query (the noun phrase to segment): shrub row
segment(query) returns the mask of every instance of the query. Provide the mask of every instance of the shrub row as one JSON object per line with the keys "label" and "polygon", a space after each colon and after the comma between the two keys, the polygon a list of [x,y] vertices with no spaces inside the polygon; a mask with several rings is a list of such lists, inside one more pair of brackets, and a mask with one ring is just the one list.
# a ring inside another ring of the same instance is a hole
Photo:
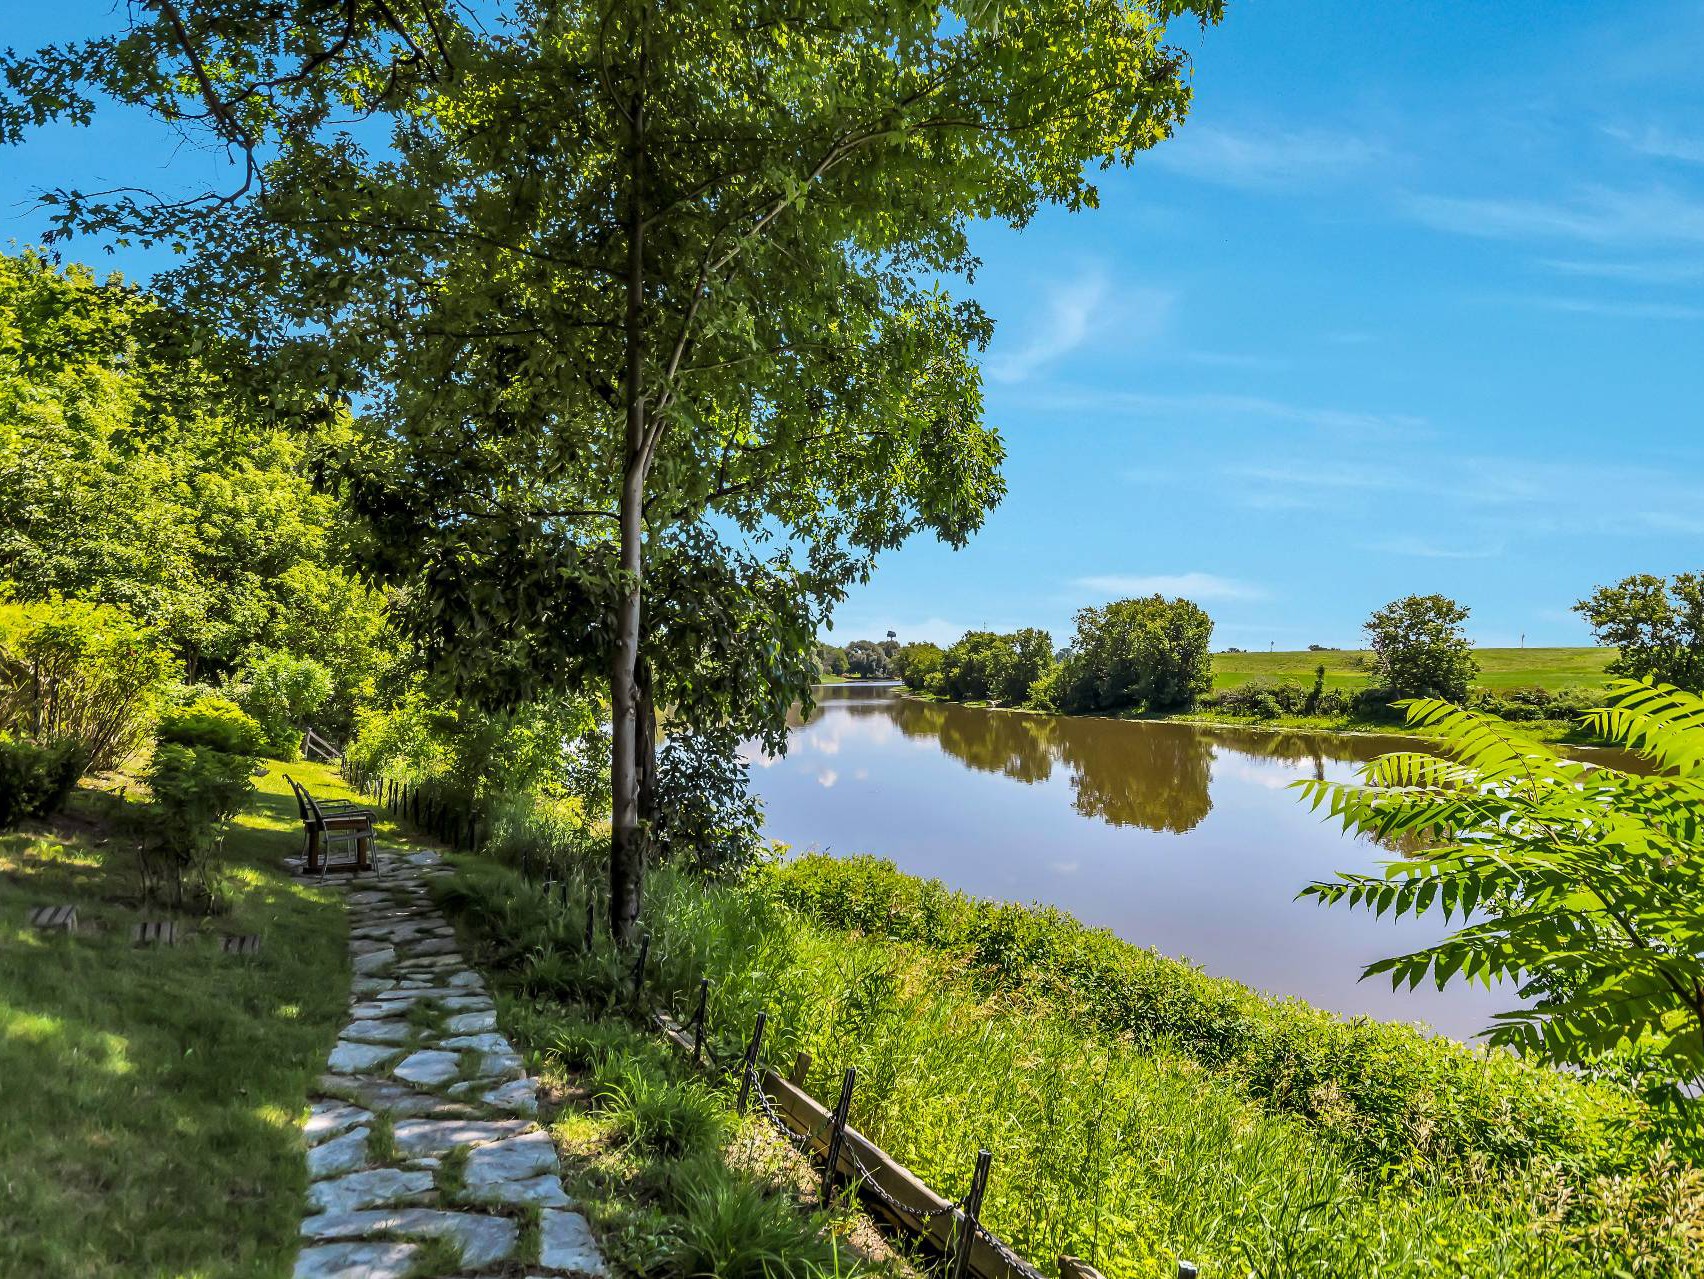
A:
{"label": "shrub row", "polygon": [[1579,1172],[1620,1165],[1627,1156],[1625,1120],[1643,1120],[1643,1107],[1620,1091],[1528,1065],[1506,1053],[1477,1050],[1398,1024],[1343,1018],[1294,999],[1277,1000],[1088,926],[1054,909],[976,900],[933,881],[908,876],[881,859],[809,855],[763,869],[767,892],[807,917],[827,925],[923,945],[953,955],[986,991],[1022,997],[1110,1034],[1174,1047],[1235,1080],[1272,1110],[1303,1116],[1333,1134],[1353,1163],[1373,1176],[1409,1175],[1423,1170],[1456,1171],[1480,1163],[1512,1168],[1542,1155]]}

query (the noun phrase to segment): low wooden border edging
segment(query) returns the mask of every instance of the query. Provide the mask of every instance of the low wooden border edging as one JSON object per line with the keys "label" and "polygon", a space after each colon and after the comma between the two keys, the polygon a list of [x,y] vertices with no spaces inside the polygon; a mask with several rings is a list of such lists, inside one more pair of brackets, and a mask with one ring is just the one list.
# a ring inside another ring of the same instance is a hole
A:
{"label": "low wooden border edging", "polygon": [[[843,1129],[834,1173],[861,1185],[860,1166],[877,1187],[899,1203],[925,1210],[928,1216],[917,1216],[895,1208],[878,1194],[865,1195],[866,1201],[883,1219],[916,1236],[949,1257],[955,1255],[967,1224],[963,1211],[922,1182],[916,1175],[852,1126]],[[760,1075],[759,1084],[773,1109],[795,1134],[809,1139],[809,1154],[824,1158],[829,1150],[831,1110],[806,1092],[796,1083],[767,1068]],[[1041,1279],[1040,1272],[1028,1264],[1013,1264],[1011,1251],[981,1225],[971,1239],[967,1270],[978,1279]],[[667,1039],[690,1056],[695,1052],[694,1036],[666,1013],[656,1013],[657,1024]]]}

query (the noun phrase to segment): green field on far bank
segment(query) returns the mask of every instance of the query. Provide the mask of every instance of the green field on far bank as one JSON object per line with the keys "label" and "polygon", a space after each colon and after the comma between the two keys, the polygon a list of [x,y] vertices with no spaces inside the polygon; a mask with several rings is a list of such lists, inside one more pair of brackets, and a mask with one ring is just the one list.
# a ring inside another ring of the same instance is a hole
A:
{"label": "green field on far bank", "polygon": [[[1605,669],[1616,653],[1612,648],[1574,647],[1570,648],[1475,648],[1473,655],[1480,668],[1474,682],[1488,689],[1602,687],[1608,679]],[[1324,664],[1326,686],[1351,690],[1371,685],[1374,666],[1370,650],[1213,653],[1214,689],[1232,688],[1254,679],[1289,680],[1312,685],[1317,667]]]}

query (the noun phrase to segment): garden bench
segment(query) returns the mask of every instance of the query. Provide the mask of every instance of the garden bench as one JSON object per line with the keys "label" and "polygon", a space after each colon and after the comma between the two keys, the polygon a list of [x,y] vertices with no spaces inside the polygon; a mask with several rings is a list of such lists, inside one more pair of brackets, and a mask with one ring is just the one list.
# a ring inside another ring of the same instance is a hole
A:
{"label": "garden bench", "polygon": [[[324,875],[329,871],[356,873],[373,870],[372,848],[375,837],[374,816],[371,811],[344,800],[318,801],[299,783],[285,774],[297,801],[305,836],[303,873]],[[330,859],[332,850],[338,847],[353,847],[354,859],[333,864]]]}
{"label": "garden bench", "polygon": [[78,924],[76,908],[70,905],[37,906],[30,911],[29,922],[32,927],[41,931],[62,931],[68,934],[75,934],[78,929]]}
{"label": "garden bench", "polygon": [[152,945],[174,945],[177,940],[177,930],[175,921],[163,921],[153,920],[139,922],[133,927],[131,935],[132,943],[137,946]]}

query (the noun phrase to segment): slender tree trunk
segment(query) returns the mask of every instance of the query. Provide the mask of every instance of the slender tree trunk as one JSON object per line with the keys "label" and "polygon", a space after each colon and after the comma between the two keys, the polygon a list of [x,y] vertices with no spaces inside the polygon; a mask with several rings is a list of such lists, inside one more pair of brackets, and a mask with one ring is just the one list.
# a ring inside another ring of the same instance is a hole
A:
{"label": "slender tree trunk", "polygon": [[659,815],[656,796],[657,766],[656,736],[657,722],[650,663],[641,655],[636,671],[637,701],[636,759],[638,816],[648,855],[656,848]]}
{"label": "slender tree trunk", "polygon": [[631,941],[642,900],[645,848],[639,813],[638,756],[639,708],[638,667],[642,612],[643,548],[643,505],[648,465],[646,395],[644,359],[644,97],[645,67],[643,26],[639,33],[638,83],[629,108],[629,176],[625,315],[624,319],[626,420],[623,474],[619,502],[619,562],[624,584],[616,619],[616,637],[610,677],[612,704],[612,839],[610,869],[610,929],[618,946]]}

